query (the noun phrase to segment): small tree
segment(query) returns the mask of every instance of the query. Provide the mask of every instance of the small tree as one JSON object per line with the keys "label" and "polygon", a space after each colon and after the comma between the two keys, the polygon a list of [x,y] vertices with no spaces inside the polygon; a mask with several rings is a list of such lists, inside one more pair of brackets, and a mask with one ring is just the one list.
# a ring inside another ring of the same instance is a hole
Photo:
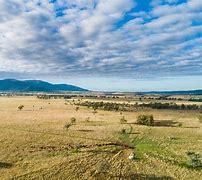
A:
{"label": "small tree", "polygon": [[90,120],[90,117],[88,117],[84,120],[87,122],[91,121]]}
{"label": "small tree", "polygon": [[202,115],[198,115],[200,116],[198,118],[200,123],[202,123]]}
{"label": "small tree", "polygon": [[20,105],[19,107],[18,105],[18,110],[22,110],[24,107],[24,105]]}
{"label": "small tree", "polygon": [[78,111],[79,109],[79,107],[76,107],[75,110]]}
{"label": "small tree", "polygon": [[126,129],[122,129],[121,132],[121,134],[125,134],[126,133]]}
{"label": "small tree", "polygon": [[67,123],[64,125],[64,129],[68,130],[72,124],[71,123]]}
{"label": "small tree", "polygon": [[71,119],[71,124],[75,124],[76,123],[76,119],[77,118],[73,117]]}
{"label": "small tree", "polygon": [[127,123],[127,121],[123,115],[120,119],[120,123],[122,124]]}
{"label": "small tree", "polygon": [[93,108],[94,112],[95,111],[99,108],[98,107],[94,105]]}
{"label": "small tree", "polygon": [[97,112],[95,109],[92,113],[95,115]]}
{"label": "small tree", "polygon": [[153,115],[139,115],[137,118],[137,124],[149,126],[153,126],[154,124],[154,120]]}

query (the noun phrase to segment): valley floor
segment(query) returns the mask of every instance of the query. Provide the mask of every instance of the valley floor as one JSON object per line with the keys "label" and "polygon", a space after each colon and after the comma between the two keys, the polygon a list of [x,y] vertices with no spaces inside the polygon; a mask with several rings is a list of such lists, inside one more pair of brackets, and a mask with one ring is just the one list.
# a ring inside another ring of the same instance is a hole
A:
{"label": "valley floor", "polygon": [[[75,105],[69,102],[73,100],[56,99],[42,100],[35,97],[0,97],[0,179],[67,179],[71,180],[80,179],[144,179],[158,179],[197,180],[202,179],[202,168],[191,168],[187,166],[187,157],[186,152],[191,151],[198,153],[202,156],[202,123],[199,121],[200,111],[160,110],[141,110],[137,112],[122,112],[97,110],[96,114],[92,109],[80,106],[77,110]],[[153,114],[155,121],[159,121],[158,126],[147,127],[136,124],[136,117],[140,114]],[[123,115],[128,123],[121,124],[120,119]],[[132,160],[127,157],[133,152],[136,158]],[[64,125],[68,125],[73,117],[76,121],[68,127]],[[22,110],[17,109],[19,105],[25,105]]]}

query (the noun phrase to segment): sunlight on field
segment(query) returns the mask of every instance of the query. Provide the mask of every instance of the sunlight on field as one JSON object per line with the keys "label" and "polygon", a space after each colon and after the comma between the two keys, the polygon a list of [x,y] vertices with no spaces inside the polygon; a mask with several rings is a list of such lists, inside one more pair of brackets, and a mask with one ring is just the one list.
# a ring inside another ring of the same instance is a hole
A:
{"label": "sunlight on field", "polygon": [[[193,179],[197,180],[202,178],[202,173],[201,168],[190,168],[186,165],[187,159],[186,152],[191,151],[198,152],[202,157],[202,124],[198,118],[201,113],[199,110],[165,110],[143,109],[136,112],[127,112],[96,110],[82,106],[77,107],[68,100],[60,99],[50,99],[46,100],[33,97],[0,97],[0,166],[0,179],[79,179],[147,179],[151,178],[156,179]],[[139,114],[153,114],[155,122],[155,126],[144,126],[136,124],[136,119]],[[100,173],[97,167],[105,161],[110,165],[106,173]],[[128,158],[131,153],[134,153],[136,159],[132,160]],[[128,122],[121,124],[120,120],[123,116]],[[21,111],[17,108],[21,105],[24,105]],[[71,118],[75,118],[73,123],[71,123]],[[71,125],[66,127],[67,122]]]}

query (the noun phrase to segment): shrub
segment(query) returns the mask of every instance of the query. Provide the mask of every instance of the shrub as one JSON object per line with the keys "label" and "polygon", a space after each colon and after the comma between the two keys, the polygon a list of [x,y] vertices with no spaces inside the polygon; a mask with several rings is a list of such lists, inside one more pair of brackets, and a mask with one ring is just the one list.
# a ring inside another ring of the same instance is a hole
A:
{"label": "shrub", "polygon": [[78,111],[79,109],[79,107],[76,107],[75,110]]}
{"label": "shrub", "polygon": [[20,105],[19,107],[18,105],[18,110],[22,110],[24,107],[24,105]]}
{"label": "shrub", "polygon": [[201,114],[198,118],[200,123],[202,123],[202,116]]}
{"label": "shrub", "polygon": [[120,119],[120,123],[122,124],[127,123],[127,121],[123,115]]}
{"label": "shrub", "polygon": [[94,115],[98,112],[94,110],[93,113]]}
{"label": "shrub", "polygon": [[64,129],[68,130],[72,124],[71,123],[67,123],[64,125]]}
{"label": "shrub", "polygon": [[87,122],[91,121],[90,120],[90,117],[88,117],[84,120]]}
{"label": "shrub", "polygon": [[75,124],[76,123],[76,119],[77,118],[73,117],[71,119],[71,124]]}
{"label": "shrub", "polygon": [[183,124],[180,122],[178,123],[178,127],[182,127]]}
{"label": "shrub", "polygon": [[107,173],[110,169],[111,165],[109,164],[110,163],[105,160],[104,160],[99,163],[98,164],[96,168],[96,172],[99,174],[100,173]]}
{"label": "shrub", "polygon": [[154,124],[154,120],[153,115],[139,115],[137,118],[137,124],[149,126],[153,126]]}
{"label": "shrub", "polygon": [[121,132],[121,134],[125,134],[126,133],[126,129],[122,129]]}
{"label": "shrub", "polygon": [[192,151],[189,151],[186,153],[188,157],[187,164],[189,166],[194,168],[198,167],[202,167],[202,162],[201,158],[199,154]]}

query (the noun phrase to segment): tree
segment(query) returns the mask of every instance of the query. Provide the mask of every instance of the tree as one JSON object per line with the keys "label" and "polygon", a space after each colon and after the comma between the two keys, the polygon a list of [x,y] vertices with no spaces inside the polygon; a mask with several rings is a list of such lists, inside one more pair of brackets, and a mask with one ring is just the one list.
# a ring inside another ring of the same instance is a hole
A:
{"label": "tree", "polygon": [[137,118],[137,124],[143,125],[150,126],[154,125],[154,120],[153,115],[139,115]]}
{"label": "tree", "polygon": [[76,118],[72,117],[71,120],[71,124],[75,124],[76,122]]}
{"label": "tree", "polygon": [[22,110],[24,107],[24,105],[20,105],[19,107],[18,105],[18,110]]}
{"label": "tree", "polygon": [[127,121],[123,115],[120,119],[120,123],[122,124],[127,123]]}
{"label": "tree", "polygon": [[68,123],[64,125],[64,127],[67,131],[69,129],[72,124],[70,123]]}

